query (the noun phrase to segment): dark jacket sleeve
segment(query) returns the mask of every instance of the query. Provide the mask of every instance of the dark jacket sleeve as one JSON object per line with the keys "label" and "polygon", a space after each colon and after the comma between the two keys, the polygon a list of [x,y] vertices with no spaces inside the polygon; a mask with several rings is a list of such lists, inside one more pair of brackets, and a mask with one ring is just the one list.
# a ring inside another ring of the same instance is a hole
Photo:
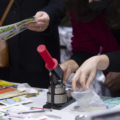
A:
{"label": "dark jacket sleeve", "polygon": [[64,1],[65,0],[50,0],[49,4],[39,11],[43,11],[46,12],[49,16],[50,18],[50,22],[48,27],[44,33],[49,35],[55,27],[59,24],[60,24],[60,23],[64,17],[65,16],[66,8]]}
{"label": "dark jacket sleeve", "polygon": [[120,51],[117,51],[113,52],[104,54],[107,55],[109,59],[109,65],[107,69],[104,71],[118,72],[120,72]]}
{"label": "dark jacket sleeve", "polygon": [[87,52],[78,51],[78,52],[73,53],[73,56],[72,54],[71,59],[75,61],[80,67],[84,61],[93,56],[95,55]]}

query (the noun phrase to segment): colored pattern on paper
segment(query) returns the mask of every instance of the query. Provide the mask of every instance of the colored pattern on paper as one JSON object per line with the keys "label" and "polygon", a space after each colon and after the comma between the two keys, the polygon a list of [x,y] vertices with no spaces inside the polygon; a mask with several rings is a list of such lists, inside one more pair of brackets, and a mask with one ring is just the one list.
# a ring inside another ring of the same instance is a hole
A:
{"label": "colored pattern on paper", "polygon": [[0,94],[2,94],[13,91],[17,90],[17,89],[10,87],[8,88],[2,89],[0,90]]}
{"label": "colored pattern on paper", "polygon": [[120,104],[120,97],[117,97],[113,98],[101,98],[103,101],[108,107],[108,108],[112,108]]}

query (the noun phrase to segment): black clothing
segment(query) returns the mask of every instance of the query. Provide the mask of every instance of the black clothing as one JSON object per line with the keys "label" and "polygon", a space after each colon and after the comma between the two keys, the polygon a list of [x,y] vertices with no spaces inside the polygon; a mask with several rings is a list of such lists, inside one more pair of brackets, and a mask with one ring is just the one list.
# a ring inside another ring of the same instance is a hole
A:
{"label": "black clothing", "polygon": [[102,0],[100,1],[93,1],[89,3],[88,2],[88,7],[92,10],[96,11],[100,11],[104,9],[110,4],[111,0]]}
{"label": "black clothing", "polygon": [[[108,68],[104,71],[116,72],[120,72],[120,51],[114,51],[116,52],[106,53],[107,57],[108,55],[109,61],[110,62]],[[112,30],[112,32],[119,45],[120,45],[120,29],[118,30]]]}
{"label": "black clothing", "polygon": [[[105,53],[109,58],[110,62],[109,67],[104,71],[116,72],[120,72],[119,63],[120,65],[119,61],[120,63],[120,51],[116,51],[116,52],[109,53]],[[93,56],[95,55],[92,54],[87,52],[80,51],[73,53],[73,55],[71,56],[71,60],[72,59],[80,66],[81,66],[83,62]],[[116,30],[111,30],[111,31],[113,34],[115,38],[119,45],[120,45],[120,29]]]}
{"label": "black clothing", "polygon": [[[31,17],[35,15],[36,13],[40,11],[44,11],[49,15],[50,19],[50,23],[48,29],[43,32],[36,32],[28,30],[25,31],[13,37],[6,42],[8,42],[10,61],[10,81],[24,83],[22,82],[26,82],[35,87],[47,88],[50,84],[49,79],[49,75],[48,71],[45,67],[45,64],[43,60],[37,51],[37,46],[41,44],[45,44],[47,48],[51,55],[59,61],[60,57],[59,38],[57,25],[59,24],[64,16],[65,12],[65,7],[61,0],[15,0],[15,1],[10,10],[4,22],[3,26],[6,25],[12,24]],[[5,9],[9,2],[9,0],[1,0],[0,3],[0,19]]]}
{"label": "black clothing", "polygon": [[87,59],[95,55],[87,52],[79,51],[77,52],[76,52],[71,56],[71,60],[72,58],[80,67],[82,63]]}
{"label": "black clothing", "polygon": [[107,57],[108,55],[109,61],[109,65],[107,69],[104,71],[116,72],[120,72],[120,51],[114,51],[116,52],[106,53]]}

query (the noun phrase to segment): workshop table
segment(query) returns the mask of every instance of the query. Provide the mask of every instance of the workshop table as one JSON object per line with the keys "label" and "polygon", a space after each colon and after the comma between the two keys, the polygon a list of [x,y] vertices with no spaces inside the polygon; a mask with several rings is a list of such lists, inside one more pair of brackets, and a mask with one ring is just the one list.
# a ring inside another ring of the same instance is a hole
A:
{"label": "workshop table", "polygon": [[[65,108],[61,110],[52,110],[52,112],[47,111],[45,112],[34,113],[32,116],[32,118],[37,118],[41,116],[46,114],[47,115],[53,115],[58,116],[62,118],[61,120],[75,120],[75,117],[81,113],[73,110],[73,109],[76,104],[76,102],[75,102]],[[47,99],[47,91],[49,90],[45,89],[42,89],[42,93],[41,91],[39,95],[34,97],[30,97],[29,99],[33,100],[33,102],[29,104],[24,105],[27,107],[38,107],[42,108],[44,104],[45,106]]]}
{"label": "workshop table", "polygon": [[[84,115],[82,114],[86,115],[90,113],[84,112],[79,112],[75,110],[74,111],[74,106],[75,106],[78,104],[75,102],[65,108],[61,110],[54,110],[51,112],[48,111],[44,112],[34,113],[32,116],[32,118],[36,119],[37,118],[43,115],[53,115],[58,116],[62,118],[61,120],[75,120],[75,117],[78,115]],[[42,93],[41,91],[40,94],[38,96],[34,97],[30,97],[31,101],[32,99],[33,101],[34,102],[26,105],[24,106],[31,107],[41,107],[39,108],[44,107],[42,106],[46,104],[47,96],[47,91],[49,90],[45,89],[42,89]],[[113,108],[112,109],[112,110],[116,109],[120,109],[120,105],[117,106]]]}

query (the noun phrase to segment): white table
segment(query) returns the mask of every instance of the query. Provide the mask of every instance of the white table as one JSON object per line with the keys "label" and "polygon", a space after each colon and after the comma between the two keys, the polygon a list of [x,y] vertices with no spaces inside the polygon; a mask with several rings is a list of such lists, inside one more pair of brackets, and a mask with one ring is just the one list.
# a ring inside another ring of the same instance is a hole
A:
{"label": "white table", "polygon": [[[76,103],[77,102],[73,103],[65,108],[61,110],[54,110],[51,112],[45,111],[47,112],[37,113],[33,113],[35,114],[31,117],[33,118],[37,118],[41,116],[46,114],[49,115],[53,115],[58,116],[62,118],[61,120],[75,120],[75,116],[79,115],[80,113],[81,112],[73,111],[73,109],[76,104]],[[31,107],[41,107],[39,108],[44,107],[42,106],[46,104],[47,96],[47,89],[43,89],[42,93],[41,91],[40,94],[38,96],[34,97],[30,97],[31,100],[33,100],[33,103],[31,103],[24,106]]]}
{"label": "white table", "polygon": [[[62,118],[61,120],[75,120],[75,118],[77,115],[84,114],[90,114],[86,112],[87,113],[83,112],[79,112],[74,110],[74,106],[78,103],[75,102],[65,108],[61,110],[54,110],[51,112],[45,111],[47,112],[37,113],[33,113],[35,114],[31,117],[33,118],[37,118],[43,115],[53,115],[58,116]],[[40,94],[38,96],[34,97],[30,97],[31,100],[33,100],[33,103],[31,103],[24,106],[31,107],[44,107],[42,106],[46,104],[47,96],[47,91],[48,91],[47,89],[43,89],[42,93],[41,91]],[[120,105],[118,106],[117,106],[111,110],[113,110],[113,111],[117,109],[120,109]]]}

